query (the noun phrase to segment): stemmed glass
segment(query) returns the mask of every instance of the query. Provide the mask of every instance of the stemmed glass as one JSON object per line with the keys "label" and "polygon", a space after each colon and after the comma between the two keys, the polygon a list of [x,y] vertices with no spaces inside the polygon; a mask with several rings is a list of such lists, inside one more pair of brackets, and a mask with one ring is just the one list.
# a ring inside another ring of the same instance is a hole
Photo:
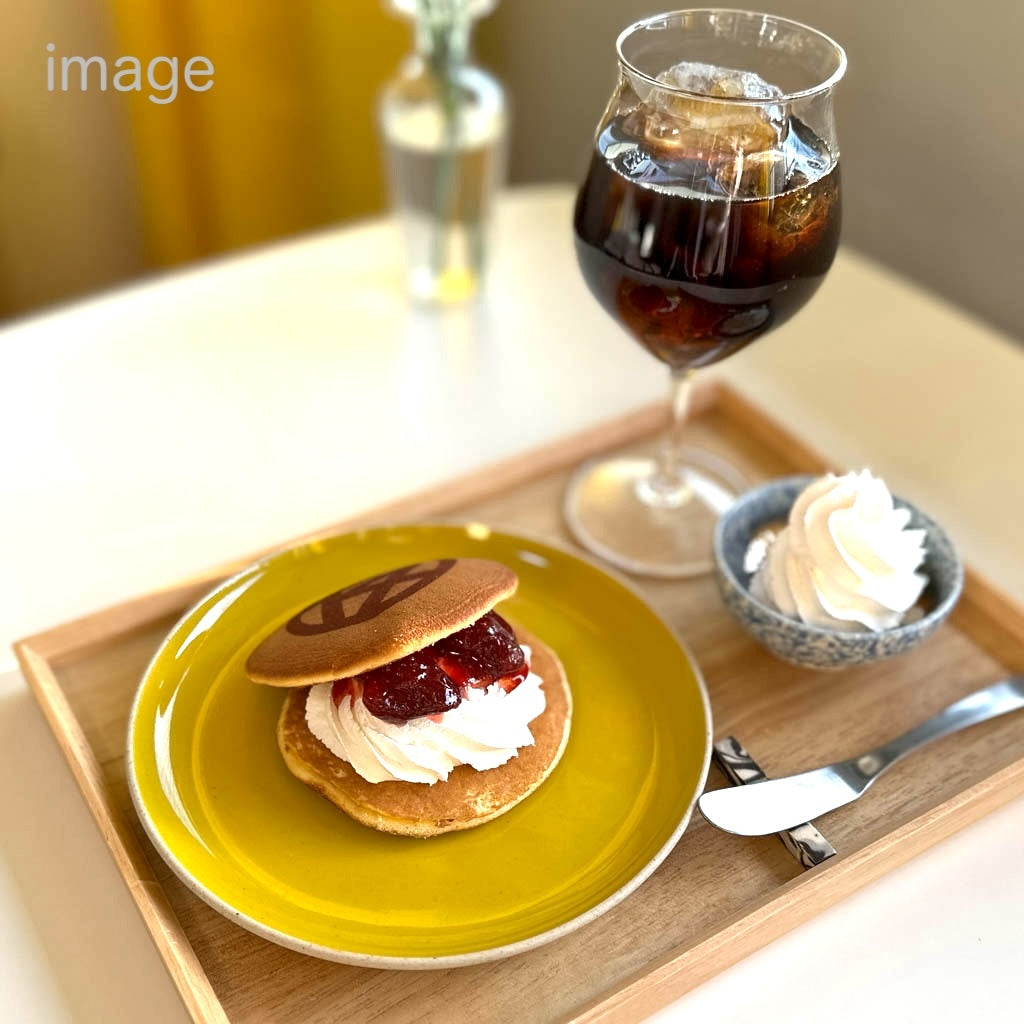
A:
{"label": "stemmed glass", "polygon": [[625,29],[618,38],[619,81],[596,131],[592,161],[576,202],[574,222],[577,258],[587,285],[606,310],[671,371],[673,424],[659,454],[653,458],[623,457],[584,465],[574,476],[565,499],[566,520],[579,543],[627,571],[680,578],[708,571],[713,523],[744,485],[741,476],[723,461],[681,444],[693,370],[723,359],[784,322],[811,298],[833,261],[840,230],[839,158],[832,99],[847,64],[843,49],[821,32],[787,19],[751,12],[707,9],[674,12],[647,18]]}

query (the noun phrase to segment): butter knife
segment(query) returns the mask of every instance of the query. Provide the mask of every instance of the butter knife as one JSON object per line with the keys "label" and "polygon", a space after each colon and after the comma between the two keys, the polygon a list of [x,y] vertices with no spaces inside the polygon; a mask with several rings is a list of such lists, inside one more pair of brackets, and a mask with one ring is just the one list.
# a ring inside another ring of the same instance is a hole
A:
{"label": "butter knife", "polygon": [[859,798],[877,778],[903,756],[931,741],[1004,714],[1024,708],[1024,675],[1017,675],[985,687],[959,700],[907,732],[860,756],[791,776],[754,782],[740,787],[721,789],[703,794],[698,803],[701,813],[711,824],[734,834],[752,836],[773,834],[810,821]]}

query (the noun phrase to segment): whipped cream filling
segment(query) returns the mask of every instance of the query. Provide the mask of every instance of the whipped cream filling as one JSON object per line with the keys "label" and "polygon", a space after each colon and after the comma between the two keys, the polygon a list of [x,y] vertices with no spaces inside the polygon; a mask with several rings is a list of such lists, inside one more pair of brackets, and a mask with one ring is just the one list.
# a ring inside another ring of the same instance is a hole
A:
{"label": "whipped cream filling", "polygon": [[[519,749],[535,742],[528,725],[547,707],[541,678],[531,670],[526,679],[508,693],[495,683],[485,688],[466,687],[460,705],[439,715],[418,717],[404,722],[388,721],[369,713],[361,698],[347,696],[335,706],[331,682],[311,686],[306,704],[306,723],[313,735],[335,755],[348,762],[361,777],[372,783],[397,780],[430,784],[447,779],[452,769],[463,763],[481,771],[500,766],[516,755]],[[529,665],[530,649],[522,646]]]}
{"label": "whipped cream filling", "polygon": [[813,482],[795,500],[786,527],[779,533],[751,584],[752,595],[786,615],[812,625],[848,631],[889,629],[897,625],[918,599],[928,579],[917,571],[925,557],[926,530],[907,528],[911,512],[896,508],[885,484],[866,470],[840,477],[830,474]]}

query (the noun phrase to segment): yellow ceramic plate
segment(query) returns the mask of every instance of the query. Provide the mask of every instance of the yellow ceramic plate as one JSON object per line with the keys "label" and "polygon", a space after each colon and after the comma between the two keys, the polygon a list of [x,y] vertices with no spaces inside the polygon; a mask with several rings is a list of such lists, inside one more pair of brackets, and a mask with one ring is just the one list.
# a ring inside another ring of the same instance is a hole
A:
{"label": "yellow ceramic plate", "polygon": [[[379,967],[443,967],[509,956],[558,937],[601,914],[631,892],[653,871],[681,836],[707,773],[711,739],[707,697],[695,666],[670,629],[633,590],[599,568],[547,543],[473,526],[413,526],[353,532],[269,556],[218,587],[180,621],[156,654],[139,687],[128,730],[128,776],[137,811],[154,844],[173,869],[198,895],[243,926],[285,946],[328,959]],[[288,772],[277,749],[275,729],[283,692],[248,682],[242,666],[255,644],[295,612],[346,583],[404,564],[452,556],[486,556],[511,566],[521,578],[517,594],[500,609],[551,644],[563,660],[576,705],[569,742],[560,764],[536,793],[501,817],[476,829],[423,840],[382,834],[355,823]]]}

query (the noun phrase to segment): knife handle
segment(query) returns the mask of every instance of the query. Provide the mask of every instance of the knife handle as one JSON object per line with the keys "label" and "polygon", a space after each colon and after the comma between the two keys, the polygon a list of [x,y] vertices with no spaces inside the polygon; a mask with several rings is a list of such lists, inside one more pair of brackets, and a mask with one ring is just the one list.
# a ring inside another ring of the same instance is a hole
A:
{"label": "knife handle", "polygon": [[1024,708],[1024,676],[1016,676],[991,685],[966,696],[910,730],[875,749],[843,763],[843,767],[857,774],[862,782],[870,782],[903,756],[931,741],[1000,715]]}

